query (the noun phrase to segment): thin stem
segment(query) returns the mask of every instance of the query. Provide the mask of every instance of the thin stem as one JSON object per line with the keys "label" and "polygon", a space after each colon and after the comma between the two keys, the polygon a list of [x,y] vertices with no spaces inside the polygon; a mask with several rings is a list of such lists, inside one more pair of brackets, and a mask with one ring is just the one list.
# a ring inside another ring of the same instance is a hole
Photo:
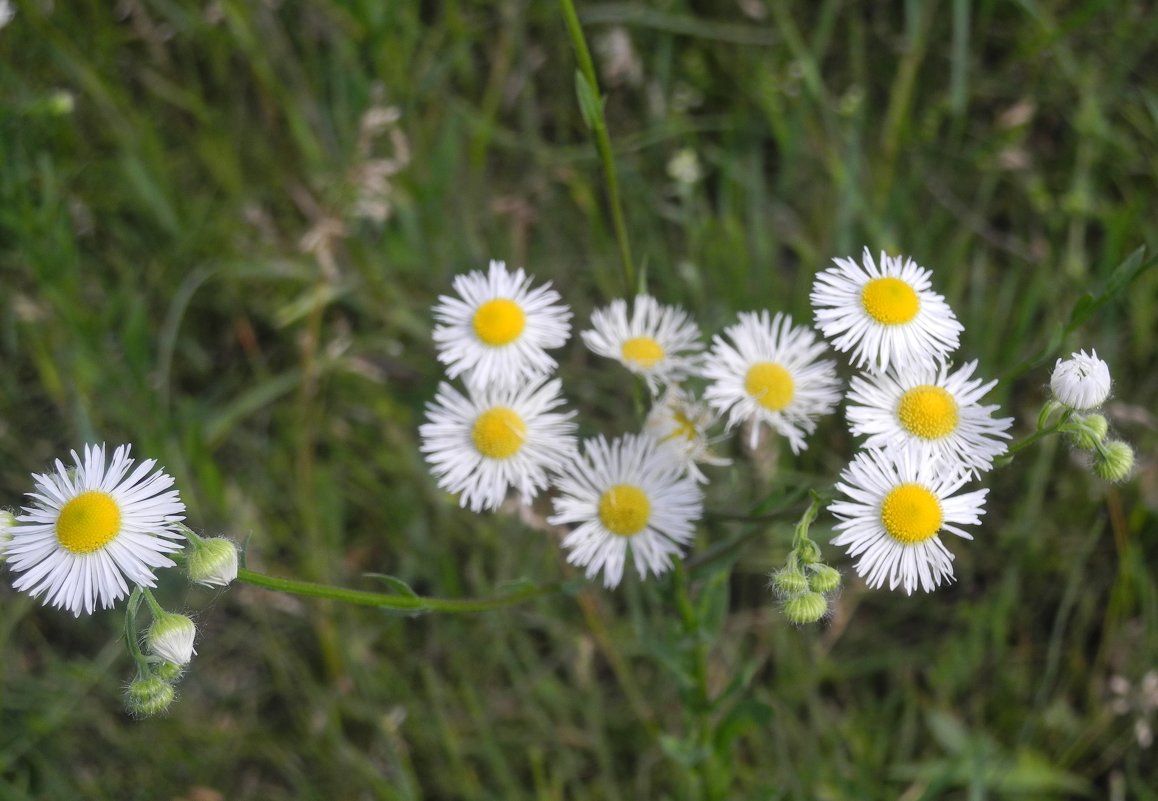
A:
{"label": "thin stem", "polygon": [[242,568],[238,570],[237,581],[271,590],[311,597],[328,599],[350,604],[415,612],[476,613],[516,605],[535,598],[556,593],[562,589],[558,582],[528,588],[508,594],[491,598],[443,598],[379,593],[350,589],[300,580],[279,578]]}
{"label": "thin stem", "polygon": [[1040,429],[1019,442],[1011,444],[1004,456],[1009,460],[1019,452],[1039,440],[1049,435],[1056,433],[1061,429],[1062,424],[1060,422],[1046,428]]}
{"label": "thin stem", "polygon": [[603,112],[602,99],[593,62],[572,0],[560,0],[569,35],[576,53],[580,72],[598,100],[590,110],[589,123],[593,129],[597,151],[602,164],[611,215],[619,249],[624,280],[627,294],[633,296],[636,292],[634,264],[620,197],[618,180],[610,141]]}

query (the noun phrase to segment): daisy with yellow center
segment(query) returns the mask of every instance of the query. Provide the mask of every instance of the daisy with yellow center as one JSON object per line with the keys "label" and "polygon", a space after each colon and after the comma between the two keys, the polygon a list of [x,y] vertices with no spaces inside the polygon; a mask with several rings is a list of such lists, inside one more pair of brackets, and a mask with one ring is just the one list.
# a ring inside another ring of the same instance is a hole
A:
{"label": "daisy with yellow center", "polygon": [[521,268],[509,274],[503,262],[492,261],[487,274],[477,271],[454,278],[454,287],[458,297],[441,296],[433,311],[438,324],[433,333],[439,360],[446,365],[448,376],[452,378],[462,375],[468,386],[479,389],[493,387],[508,388],[520,386],[552,372],[557,364],[545,351],[563,346],[569,337],[571,313],[549,284],[532,289],[531,280]]}
{"label": "daisy with yellow center", "polygon": [[940,363],[957,348],[962,327],[942,296],[931,291],[931,273],[909,258],[888,256],[881,252],[879,268],[866,247],[861,266],[851,259],[835,258],[836,267],[817,273],[811,294],[816,326],[839,352],[852,352],[851,360],[856,367],[882,373],[893,363],[899,368]]}
{"label": "daisy with yellow center", "polygon": [[703,494],[682,463],[650,437],[630,435],[608,442],[602,437],[585,442],[585,455],[576,457],[561,470],[555,485],[559,493],[553,500],[556,514],[547,519],[551,525],[576,525],[563,540],[569,563],[584,567],[589,580],[602,571],[605,587],[612,588],[620,583],[629,553],[640,578],[666,572],[694,538],[695,522],[703,515]]}
{"label": "daisy with yellow center", "polygon": [[947,464],[936,458],[923,458],[913,450],[874,448],[859,452],[841,475],[835,488],[850,499],[834,501],[827,509],[841,521],[833,528],[840,533],[831,541],[835,545],[846,546],[849,556],[860,556],[854,568],[870,587],[880,587],[887,581],[891,590],[900,585],[908,595],[918,587],[927,592],[954,578],[952,563],[954,557],[939,537],[944,531],[969,540],[973,536],[959,526],[979,523],[988,489],[956,494],[971,477],[952,462]]}
{"label": "daisy with yellow center", "polygon": [[715,337],[702,374],[711,383],[703,397],[720,414],[728,413],[727,427],[730,431],[739,421],[752,421],[751,448],[758,444],[760,424],[766,424],[787,439],[794,454],[806,449],[805,437],[815,430],[817,418],[833,411],[840,398],[840,383],[833,361],[819,360],[827,348],[810,329],[794,325],[791,316],[780,313],[771,318],[766,310],[758,313],[739,313],[739,322]]}
{"label": "daisy with yellow center", "polygon": [[155,587],[154,569],[175,564],[166,554],[181,550],[183,537],[178,525],[183,519],[185,506],[172,486],[173,478],[160,469],[154,471],[156,460],[145,460],[138,464],[129,457],[130,445],[117,446],[108,465],[103,445],[88,445],[82,458],[73,450],[73,465],[67,467],[57,459],[54,473],[34,474],[35,491],[27,494],[34,501],[17,516],[5,552],[10,568],[18,575],[12,586],[76,615],[92,613],[98,603],[107,609],[129,593],[131,585]]}
{"label": "daisy with yellow center", "polygon": [[440,384],[435,400],[427,409],[427,422],[420,427],[421,448],[440,487],[460,496],[460,505],[475,511],[498,509],[512,488],[518,492],[522,503],[530,503],[538,492],[548,486],[548,471],[557,469],[570,458],[576,447],[575,424],[569,420],[574,413],[554,411],[563,405],[560,380],[552,379],[517,388],[495,388],[469,392],[465,396],[447,383]]}
{"label": "daisy with yellow center", "polygon": [[957,463],[974,474],[992,469],[993,460],[1005,452],[1012,418],[996,418],[997,405],[982,406],[979,402],[997,383],[972,377],[978,363],[972,360],[953,373],[948,365],[912,368],[901,371],[892,368],[883,375],[854,377],[849,388],[847,414],[853,435],[867,435],[864,446],[870,448],[904,447],[917,449],[922,458],[940,457],[943,464]]}
{"label": "daisy with yellow center", "polygon": [[708,478],[699,468],[700,463],[718,466],[730,465],[730,460],[711,453],[712,442],[707,432],[716,422],[718,417],[707,404],[699,401],[678,386],[668,388],[650,410],[644,424],[644,433],[655,439],[660,446],[667,449],[678,459],[682,460],[691,476],[699,483],[707,483]]}
{"label": "daisy with yellow center", "polygon": [[652,393],[658,392],[659,386],[677,383],[696,371],[703,346],[699,329],[686,312],[678,307],[661,305],[651,296],[640,295],[635,298],[630,319],[624,299],[614,300],[608,307],[594,311],[591,318],[592,328],[580,334],[589,349],[598,355],[617,360],[631,371],[643,377]]}

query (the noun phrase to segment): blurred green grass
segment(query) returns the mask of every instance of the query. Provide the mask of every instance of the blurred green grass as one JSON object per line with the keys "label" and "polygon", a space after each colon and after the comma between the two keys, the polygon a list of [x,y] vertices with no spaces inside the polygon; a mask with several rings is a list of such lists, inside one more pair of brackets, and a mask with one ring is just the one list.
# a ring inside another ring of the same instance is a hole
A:
{"label": "blurred green grass", "polygon": [[[0,501],[17,506],[33,471],[86,440],[130,441],[176,475],[195,527],[245,540],[252,567],[368,587],[362,572],[391,572],[427,594],[490,594],[502,582],[570,575],[551,536],[514,516],[471,516],[435,488],[417,452],[416,430],[436,383],[428,309],[456,274],[498,257],[555,281],[583,324],[590,308],[621,290],[595,155],[574,102],[574,60],[553,3],[457,1],[431,3],[27,0],[0,38]],[[1080,296],[1140,245],[1157,249],[1158,19],[1139,2],[685,2],[580,5],[601,71],[633,245],[656,295],[692,309],[706,331],[717,331],[738,310],[767,306],[807,319],[810,277],[833,256],[887,248],[928,265],[966,327],[962,352],[1001,376],[1041,349]],[[0,799],[670,799],[694,798],[676,739],[689,724],[684,695],[662,656],[680,641],[667,582],[544,599],[522,608],[469,618],[401,618],[235,588],[219,596],[186,590],[174,576],[160,587],[164,600],[198,610],[199,653],[168,716],[134,723],[121,712],[119,694],[128,674],[114,613],[76,621],[5,589],[0,614]],[[1139,477],[1124,488],[1099,487],[1055,444],[1034,450],[990,484],[990,511],[975,543],[956,545],[958,584],[914,599],[847,584],[833,622],[799,631],[780,620],[763,584],[788,547],[787,521],[747,547],[728,585],[696,588],[726,602],[708,672],[713,688],[747,676],[735,721],[735,799],[1156,798],[1158,767],[1110,702],[1109,677],[1139,678],[1158,665],[1154,437],[1158,279],[1147,273],[1122,301],[1102,309],[1066,347],[1097,347],[1117,378],[1112,424],[1139,447]],[[834,477],[853,447],[834,417],[799,462],[759,473],[743,461],[713,484],[708,507],[731,512],[815,475]],[[562,361],[588,433],[633,424],[620,375],[571,346]],[[998,386],[997,401],[1030,426],[1048,376],[1040,369]],[[394,159],[384,223],[355,213],[375,160]],[[679,185],[667,165],[683,149],[696,153],[704,178]],[[398,120],[366,132],[367,111],[397,108]],[[702,536],[701,547],[738,529],[720,521]]]}

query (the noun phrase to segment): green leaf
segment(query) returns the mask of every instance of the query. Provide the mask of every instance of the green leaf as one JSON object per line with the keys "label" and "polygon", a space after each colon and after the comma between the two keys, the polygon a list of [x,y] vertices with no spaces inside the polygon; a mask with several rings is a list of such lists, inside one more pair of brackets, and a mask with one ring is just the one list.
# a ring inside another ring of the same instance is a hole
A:
{"label": "green leaf", "polygon": [[421,597],[412,589],[408,583],[397,577],[385,574],[375,573],[365,573],[366,577],[375,579],[384,584],[396,593],[403,596],[413,598]]}

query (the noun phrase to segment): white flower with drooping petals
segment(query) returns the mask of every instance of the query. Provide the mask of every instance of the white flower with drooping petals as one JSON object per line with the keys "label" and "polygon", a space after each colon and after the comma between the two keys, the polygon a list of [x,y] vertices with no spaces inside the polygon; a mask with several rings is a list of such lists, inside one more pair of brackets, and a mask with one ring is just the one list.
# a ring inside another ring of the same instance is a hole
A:
{"label": "white flower with drooping petals", "polygon": [[441,296],[433,311],[438,324],[433,333],[440,362],[445,363],[449,378],[461,375],[468,386],[477,389],[518,387],[551,373],[556,367],[556,361],[545,351],[563,346],[569,337],[571,312],[549,283],[531,290],[531,279],[520,268],[511,275],[501,261],[491,261],[488,274],[477,271],[455,277],[453,286],[459,297]]}
{"label": "white flower with drooping petals", "polygon": [[891,590],[900,585],[908,595],[919,585],[924,592],[932,591],[944,581],[953,581],[952,554],[938,536],[944,531],[969,540],[973,536],[959,526],[980,523],[987,488],[955,495],[970,479],[970,474],[953,464],[946,465],[936,459],[922,459],[911,449],[873,449],[859,452],[841,474],[835,488],[850,499],[834,501],[827,509],[841,521],[833,529],[842,533],[832,539],[832,545],[846,546],[849,556],[860,556],[854,569],[872,587],[880,587],[887,581]]}
{"label": "white flower with drooping petals", "polygon": [[700,483],[708,483],[708,478],[699,468],[700,463],[716,466],[725,466],[731,464],[731,460],[716,455],[711,452],[712,441],[707,432],[718,421],[718,415],[705,403],[698,401],[682,388],[673,385],[654,403],[645,421],[643,432],[657,441],[661,447],[669,449],[679,459],[683,460],[690,474]]}
{"label": "white flower with drooping petals", "polygon": [[449,492],[460,495],[460,505],[476,512],[500,507],[511,487],[517,490],[523,503],[530,503],[536,494],[549,485],[548,470],[558,470],[576,450],[575,423],[570,420],[574,413],[553,411],[563,405],[560,379],[552,379],[519,388],[495,388],[462,394],[446,382],[440,385],[434,402],[427,407],[427,422],[420,427],[421,448],[440,487]]}
{"label": "white flower with drooping petals", "polygon": [[651,296],[639,295],[634,300],[633,309],[629,320],[626,302],[621,299],[613,300],[609,306],[593,312],[591,320],[593,329],[581,332],[581,336],[589,349],[598,355],[617,360],[631,371],[643,377],[652,393],[657,393],[660,386],[677,383],[697,371],[703,346],[699,329],[687,313],[679,307],[661,305]]}
{"label": "white flower with drooping petals", "polygon": [[920,458],[941,458],[943,464],[956,463],[975,473],[992,469],[993,459],[1005,452],[1012,418],[994,418],[998,405],[982,406],[977,402],[997,384],[996,380],[985,383],[980,379],[970,379],[978,364],[975,359],[953,372],[948,364],[936,368],[925,366],[898,370],[895,364],[886,374],[853,377],[848,396],[847,415],[853,435],[866,435],[865,448],[909,447],[917,449]]}
{"label": "white flower with drooping petals", "polygon": [[771,320],[767,311],[738,313],[739,322],[715,337],[702,374],[712,383],[705,392],[704,399],[721,414],[728,413],[727,429],[744,420],[752,420],[751,447],[755,448],[758,442],[761,423],[765,423],[787,439],[794,454],[806,449],[805,437],[815,430],[817,418],[832,411],[840,399],[840,383],[833,361],[818,359],[827,349],[811,329],[794,325],[791,316],[778,312]]}
{"label": "white flower with drooping petals", "polygon": [[578,525],[565,536],[562,545],[568,552],[567,561],[585,568],[589,580],[602,570],[605,587],[612,588],[620,583],[629,551],[641,579],[649,572],[657,576],[671,568],[673,558],[682,556],[683,548],[694,539],[695,523],[703,514],[703,493],[678,459],[648,436],[628,435],[608,443],[602,436],[585,442],[585,455],[574,458],[560,473],[555,485],[560,494],[553,499],[556,514],[548,518],[550,525]]}
{"label": "white flower with drooping petals", "polygon": [[1072,354],[1070,359],[1064,360],[1058,359],[1050,379],[1050,385],[1056,399],[1062,404],[1078,411],[1088,411],[1100,407],[1109,397],[1112,383],[1108,365],[1098,357],[1094,349],[1087,355],[1083,350]]}
{"label": "white flower with drooping petals", "polygon": [[67,467],[57,459],[55,473],[33,474],[36,491],[27,494],[34,501],[18,515],[5,551],[9,567],[18,575],[12,586],[35,597],[44,596],[42,602],[68,610],[76,616],[92,613],[97,603],[108,609],[130,592],[130,584],[153,588],[156,582],[153,570],[175,564],[166,554],[180,550],[183,536],[178,527],[186,509],[173,486],[173,478],[160,469],[153,471],[157,461],[150,459],[137,463],[129,457],[130,445],[117,446],[108,465],[103,445],[85,445],[83,459],[73,450],[73,466]]}
{"label": "white flower with drooping petals", "polygon": [[837,266],[816,274],[811,294],[816,326],[839,352],[850,352],[854,366],[880,373],[894,363],[899,368],[918,365],[933,365],[944,361],[958,347],[960,334],[963,328],[942,296],[931,291],[930,272],[909,258],[888,256],[882,251],[879,268],[865,247],[862,266],[851,259],[835,258]]}

